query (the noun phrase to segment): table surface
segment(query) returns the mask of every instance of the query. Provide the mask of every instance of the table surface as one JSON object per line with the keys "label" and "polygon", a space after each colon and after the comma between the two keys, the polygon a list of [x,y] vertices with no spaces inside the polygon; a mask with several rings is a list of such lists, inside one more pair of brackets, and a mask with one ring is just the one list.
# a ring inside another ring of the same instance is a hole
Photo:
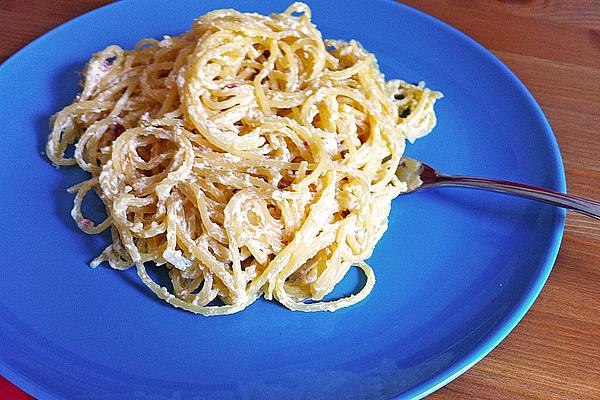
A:
{"label": "table surface", "polygon": [[[447,22],[473,38],[490,50],[512,69],[531,91],[543,109],[553,128],[563,156],[569,193],[600,199],[600,0],[476,0],[402,0],[407,4]],[[600,399],[600,222],[569,212],[562,245],[553,271],[539,298],[516,329],[490,354],[459,378],[429,397],[433,399]],[[39,1],[0,0],[0,62],[46,31],[78,15],[109,2],[104,0],[67,0]],[[0,399],[30,399],[0,377]]]}

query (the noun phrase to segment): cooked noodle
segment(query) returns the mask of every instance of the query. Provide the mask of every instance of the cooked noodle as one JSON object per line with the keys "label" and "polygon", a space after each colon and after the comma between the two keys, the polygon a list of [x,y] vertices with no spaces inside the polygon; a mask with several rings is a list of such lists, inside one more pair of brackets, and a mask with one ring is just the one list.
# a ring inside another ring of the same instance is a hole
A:
{"label": "cooked noodle", "polygon": [[[386,229],[391,200],[407,188],[395,175],[407,138],[412,141],[430,132],[436,121],[433,106],[440,94],[399,80],[384,81],[374,56],[355,42],[324,40],[310,20],[310,9],[302,3],[295,3],[283,13],[265,16],[228,10],[213,11],[197,19],[189,32],[177,37],[141,41],[132,52],[113,45],[94,55],[83,73],[82,94],[54,117],[52,132],[47,143],[47,155],[56,166],[76,165],[91,174],[91,178],[69,189],[76,194],[72,216],[84,233],[96,234],[110,227],[113,241],[91,264],[93,268],[105,261],[116,270],[136,266],[140,278],[155,294],[175,306],[204,315],[230,314],[242,310],[258,298],[274,299],[290,309],[303,311],[336,310],[356,303],[367,296],[375,283],[373,271],[365,262]],[[357,294],[332,301],[322,301],[354,265],[366,274],[366,284]],[[82,200],[91,189],[105,203],[108,218],[97,224],[81,215]],[[168,269],[172,290],[153,282],[144,265],[151,262]],[[74,143],[74,157],[64,154]]]}

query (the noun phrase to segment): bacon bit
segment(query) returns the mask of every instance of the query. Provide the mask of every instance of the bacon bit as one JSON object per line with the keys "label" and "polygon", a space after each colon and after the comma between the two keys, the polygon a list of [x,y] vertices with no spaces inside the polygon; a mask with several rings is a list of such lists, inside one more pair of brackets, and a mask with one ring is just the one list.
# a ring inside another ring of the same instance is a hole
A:
{"label": "bacon bit", "polygon": [[88,219],[82,219],[80,222],[80,224],[83,228],[88,229],[90,229],[94,227],[95,226],[94,222]]}
{"label": "bacon bit", "polygon": [[127,129],[122,125],[118,123],[114,125],[113,125],[109,128],[110,136],[111,140],[114,141]]}
{"label": "bacon bit", "polygon": [[226,88],[230,89],[239,87],[239,84],[235,83],[233,83],[225,85],[225,89]]}

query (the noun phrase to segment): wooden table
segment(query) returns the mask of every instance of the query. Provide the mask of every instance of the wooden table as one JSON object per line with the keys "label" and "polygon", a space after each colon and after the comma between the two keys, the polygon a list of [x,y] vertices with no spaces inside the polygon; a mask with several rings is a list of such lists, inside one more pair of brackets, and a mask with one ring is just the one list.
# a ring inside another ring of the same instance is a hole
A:
{"label": "wooden table", "polygon": [[[503,1],[481,0],[403,0],[407,4],[437,17],[461,30],[488,48],[513,70],[531,91],[545,112],[556,134],[564,160],[569,193],[600,199],[600,0],[509,0]],[[554,270],[536,303],[516,329],[488,356],[458,379],[432,395],[432,399],[600,399],[600,222],[571,213],[568,217],[562,246]],[[67,0],[39,1],[0,0],[0,62],[32,40],[55,26],[78,15],[109,2],[102,0]],[[8,398],[3,396],[3,384],[0,380],[0,400]]]}

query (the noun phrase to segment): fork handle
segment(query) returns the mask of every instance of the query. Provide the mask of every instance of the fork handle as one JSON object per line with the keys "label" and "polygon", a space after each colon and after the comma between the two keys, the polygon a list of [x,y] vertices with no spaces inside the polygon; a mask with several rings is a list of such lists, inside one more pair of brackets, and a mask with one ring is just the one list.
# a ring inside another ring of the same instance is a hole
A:
{"label": "fork handle", "polygon": [[442,174],[438,174],[432,182],[428,182],[428,186],[459,186],[494,191],[543,202],[578,212],[600,220],[600,203],[587,199],[546,189],[513,182],[491,179],[462,176],[454,176]]}

